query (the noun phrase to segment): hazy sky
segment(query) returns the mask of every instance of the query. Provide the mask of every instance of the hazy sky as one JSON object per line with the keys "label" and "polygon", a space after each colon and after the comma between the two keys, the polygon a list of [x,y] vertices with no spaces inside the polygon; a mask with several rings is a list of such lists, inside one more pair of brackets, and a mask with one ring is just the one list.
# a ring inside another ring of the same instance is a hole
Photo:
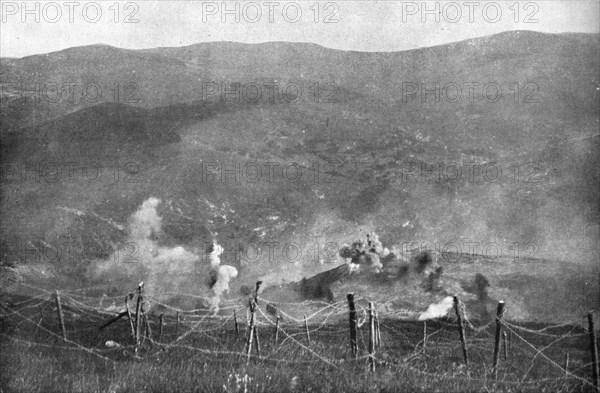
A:
{"label": "hazy sky", "polygon": [[599,32],[600,1],[596,0],[490,1],[326,1],[305,0],[287,1],[188,1],[179,0],[137,1],[98,0],[94,1],[1,1],[1,14],[0,55],[4,57],[20,57],[32,54],[50,52],[74,46],[102,43],[125,48],[148,48],[162,46],[183,46],[200,42],[225,40],[252,43],[271,41],[313,42],[331,48],[371,51],[394,51],[434,45],[511,30],[531,30],[554,33],[567,32]]}

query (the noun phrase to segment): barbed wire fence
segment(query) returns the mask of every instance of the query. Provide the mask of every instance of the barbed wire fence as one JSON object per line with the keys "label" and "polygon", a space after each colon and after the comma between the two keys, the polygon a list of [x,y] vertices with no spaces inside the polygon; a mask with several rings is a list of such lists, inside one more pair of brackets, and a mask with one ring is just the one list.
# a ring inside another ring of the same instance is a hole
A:
{"label": "barbed wire fence", "polygon": [[[151,295],[144,295],[143,301],[159,306],[167,312],[151,316],[142,303],[139,316],[126,313],[124,304],[137,296],[141,300],[142,292],[99,298],[87,296],[76,290],[60,291],[60,301],[57,292],[21,283],[30,296],[20,301],[2,301],[0,315],[4,328],[0,335],[15,345],[76,351],[89,354],[107,363],[114,363],[128,357],[149,358],[168,355],[171,351],[191,351],[196,354],[209,356],[212,362],[234,359],[297,365],[319,363],[341,371],[350,364],[372,364],[371,369],[390,366],[422,376],[459,381],[523,386],[549,382],[563,383],[574,382],[589,389],[598,389],[598,365],[596,341],[592,317],[588,315],[589,325],[587,331],[576,321],[534,328],[531,324],[511,321],[498,314],[495,319],[478,326],[467,318],[462,308],[466,332],[465,346],[473,358],[470,364],[466,359],[451,356],[454,372],[429,369],[430,360],[441,353],[458,353],[460,346],[457,324],[451,318],[421,321],[403,319],[383,306],[367,309],[368,299],[357,295],[355,315],[357,353],[353,354],[348,344],[349,330],[340,320],[347,318],[349,310],[346,301],[330,303],[316,300],[292,303],[279,302],[257,295],[254,333],[257,337],[253,353],[246,339],[250,329],[248,297],[224,300],[217,315],[208,308],[183,309],[167,303]],[[313,311],[298,319],[283,308],[308,307]],[[517,369],[511,366],[511,359],[518,356],[528,360],[529,367]],[[186,295],[208,304],[208,298],[190,294]],[[563,351],[565,347],[572,348],[573,357]],[[494,364],[490,366],[490,355],[494,348]],[[346,344],[332,346],[331,339]],[[539,375],[540,363],[547,375]],[[376,323],[367,323],[374,314]],[[65,333],[61,335],[61,325],[66,325]],[[414,329],[421,323],[424,329]]]}

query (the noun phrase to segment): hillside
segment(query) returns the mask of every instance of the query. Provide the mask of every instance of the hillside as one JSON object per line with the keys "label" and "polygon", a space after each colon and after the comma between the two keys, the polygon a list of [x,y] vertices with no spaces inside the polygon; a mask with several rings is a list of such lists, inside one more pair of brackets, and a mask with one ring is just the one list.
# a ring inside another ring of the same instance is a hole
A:
{"label": "hillside", "polygon": [[[28,267],[39,282],[58,285],[89,284],[94,280],[85,273],[111,256],[128,235],[126,229],[133,213],[146,199],[156,196],[162,225],[154,240],[159,247],[182,246],[196,255],[213,238],[231,252],[227,261],[241,271],[231,292],[260,278],[299,280],[335,266],[313,260],[314,243],[327,261],[332,249],[374,230],[390,248],[414,241],[428,244],[477,243],[499,245],[505,258],[517,242],[525,256],[558,265],[565,260],[571,268],[567,305],[590,294],[586,274],[597,267],[599,207],[598,134],[599,62],[598,35],[554,35],[521,31],[474,39],[436,47],[393,53],[365,53],[333,50],[310,44],[274,43],[261,44],[211,43],[183,47],[133,51],[99,45],[16,59],[1,59],[2,83],[1,123],[3,178],[1,205],[2,261]],[[403,94],[403,82],[418,86],[496,82],[503,90],[502,98],[493,103],[480,94],[469,100],[465,89],[458,100]],[[265,88],[260,99],[219,102],[219,93],[205,95],[211,83],[274,83],[279,87],[293,86],[301,94],[277,94],[271,101]],[[55,103],[18,92],[36,83],[98,84],[105,94],[96,102],[68,98],[67,92]],[[545,297],[547,289],[531,294],[523,281],[543,282],[554,269],[538,268],[528,276],[519,274],[496,287],[512,288],[523,296]],[[279,244],[275,259],[248,263],[237,250],[256,244],[266,251],[265,241]],[[504,171],[495,182],[468,175],[468,162],[493,164]],[[463,166],[462,177],[424,177],[418,165],[433,167],[439,163],[452,173],[452,165]],[[255,182],[247,172],[237,181],[223,175],[223,166],[246,168],[259,164],[263,176]],[[506,267],[491,263],[456,273],[458,281],[470,282],[478,271],[493,269],[499,274]],[[284,263],[281,246],[290,243],[299,245],[303,253],[292,263]],[[17,170],[35,164],[46,168],[37,180],[27,169],[23,178]],[[194,290],[198,280],[189,277],[181,281],[182,288]],[[85,165],[102,169],[99,178],[83,172]],[[125,283],[114,284],[116,293],[137,280],[128,276]],[[47,249],[64,250],[60,258],[48,258]],[[57,164],[63,172],[56,181],[49,163]],[[537,303],[523,306],[523,315],[530,316]],[[274,163],[280,165],[269,179],[266,170]],[[71,163],[78,164],[73,178],[68,176]],[[295,178],[298,167],[305,175]]]}

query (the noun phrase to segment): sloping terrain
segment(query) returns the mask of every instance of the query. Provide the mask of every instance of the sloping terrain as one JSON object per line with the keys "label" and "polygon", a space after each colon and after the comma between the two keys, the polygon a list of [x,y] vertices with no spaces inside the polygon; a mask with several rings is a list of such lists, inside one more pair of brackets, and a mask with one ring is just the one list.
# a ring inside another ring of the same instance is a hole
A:
{"label": "sloping terrain", "polygon": [[[332,50],[309,44],[273,43],[263,44],[209,43],[184,47],[133,51],[103,46],[82,47],[19,59],[1,59],[2,85],[1,121],[3,180],[1,195],[2,262],[38,268],[35,276],[43,283],[82,284],[89,265],[108,258],[127,237],[126,224],[141,203],[151,197],[159,198],[162,229],[156,236],[160,246],[182,245],[195,253],[214,238],[234,255],[227,261],[241,270],[231,293],[266,275],[274,286],[284,279],[295,282],[337,265],[315,262],[311,247],[322,250],[321,260],[332,256],[328,242],[339,246],[374,230],[389,247],[412,241],[434,244],[471,243],[498,245],[506,257],[515,242],[528,257],[569,262],[568,305],[589,294],[585,275],[598,260],[598,123],[598,35],[553,35],[521,31],[475,39],[442,46],[395,53],[363,53]],[[102,86],[103,99],[87,102],[77,90],[73,101],[65,91],[59,100],[35,100],[35,82]],[[520,272],[491,283],[534,298],[542,296],[524,283],[530,280],[540,284],[556,270],[535,267],[530,277]],[[220,91],[236,82],[264,86],[259,100],[238,99],[220,101]],[[266,242],[278,242],[274,259],[248,263],[237,249]],[[494,164],[504,171],[499,180],[488,181],[480,171],[472,179],[467,172],[469,162]],[[497,268],[498,278],[507,266],[491,263],[458,273],[458,281],[471,282],[476,272]],[[303,251],[292,263],[284,263],[281,245],[293,242]],[[503,95],[497,100],[488,99],[481,88],[492,82],[501,87]],[[425,176],[418,165],[432,167],[442,162],[445,176]],[[440,97],[406,89],[424,88],[440,87]],[[523,315],[530,316],[539,303],[523,302]],[[284,91],[269,98],[266,82]],[[449,87],[453,82],[462,87],[457,101]],[[471,100],[465,83],[479,83]],[[462,166],[462,177],[453,176],[451,165]],[[239,182],[227,169],[239,167]],[[258,165],[262,171],[257,181],[253,169]],[[57,258],[49,250],[62,250]]]}

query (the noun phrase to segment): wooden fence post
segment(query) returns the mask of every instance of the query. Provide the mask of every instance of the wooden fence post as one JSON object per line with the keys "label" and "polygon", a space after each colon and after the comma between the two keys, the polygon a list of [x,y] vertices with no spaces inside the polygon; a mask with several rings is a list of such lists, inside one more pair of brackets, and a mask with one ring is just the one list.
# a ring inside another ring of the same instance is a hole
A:
{"label": "wooden fence post", "polygon": [[507,360],[508,355],[507,342],[507,333],[505,332],[502,333],[503,339],[503,359],[506,360]]}
{"label": "wooden fence post", "polygon": [[278,340],[279,330],[280,318],[279,314],[276,319],[275,329],[274,336],[274,343],[277,344]]}
{"label": "wooden fence post", "polygon": [[255,344],[255,348],[257,353],[258,358],[259,357],[261,356],[260,345],[260,338],[258,334],[257,326],[255,323],[254,328],[254,335],[255,341],[254,339]]}
{"label": "wooden fence post", "polygon": [[178,310],[176,313],[176,336],[178,336],[179,327],[180,321],[180,314]]}
{"label": "wooden fence post", "polygon": [[458,296],[455,295],[453,299],[454,307],[457,317],[457,321],[459,332],[462,349],[465,365],[468,366],[468,355],[464,328],[460,311],[460,302]]}
{"label": "wooden fence post", "polygon": [[569,361],[569,353],[567,352],[565,356],[565,362],[564,371],[565,379],[568,375]]}
{"label": "wooden fence post", "polygon": [[253,302],[251,299],[250,302],[249,306],[251,310],[251,314],[247,336],[246,347],[247,364],[248,364],[250,360],[251,350],[253,344],[254,324],[254,319]]}
{"label": "wooden fence post", "polygon": [[145,334],[150,340],[152,337],[152,333],[151,328],[148,317],[146,312],[142,311],[142,315],[144,319],[145,329]]}
{"label": "wooden fence post", "polygon": [[234,320],[234,325],[236,338],[239,337],[239,326],[238,324],[236,311],[234,308],[234,312],[233,316]]}
{"label": "wooden fence post", "polygon": [[249,305],[251,313],[249,329],[248,330],[248,336],[246,346],[247,354],[247,360],[246,364],[248,364],[250,360],[251,351],[253,342],[253,337],[255,330],[254,325],[255,327],[255,315],[257,304],[258,292],[261,285],[263,281],[257,281],[254,295],[253,299],[250,300]]}
{"label": "wooden fence post", "polygon": [[142,331],[141,330],[141,312],[142,300],[143,300],[142,296],[142,292],[143,282],[139,282],[137,291],[138,293],[136,307],[136,321],[135,325],[136,329],[136,345],[135,352],[137,353],[138,350],[140,345],[140,339]]}
{"label": "wooden fence post", "polygon": [[55,299],[57,307],[57,311],[61,329],[62,334],[63,342],[66,342],[67,339],[65,326],[64,323],[64,317],[61,303],[59,293],[58,289],[55,293]]}
{"label": "wooden fence post", "polygon": [[375,373],[375,362],[374,355],[375,347],[374,349],[375,341],[375,330],[374,311],[373,302],[369,302],[369,355],[370,371]]}
{"label": "wooden fence post", "polygon": [[310,346],[311,344],[310,340],[310,337],[308,323],[307,317],[305,314],[304,316],[305,332],[307,340],[307,346],[311,347]]}
{"label": "wooden fence post", "polygon": [[348,293],[347,297],[349,309],[349,317],[350,339],[351,349],[354,356],[356,357],[358,356],[357,335],[357,319],[354,298],[354,293]]}
{"label": "wooden fence post", "polygon": [[498,303],[496,317],[496,324],[495,341],[493,359],[493,365],[494,379],[497,379],[498,371],[498,362],[500,347],[500,341],[502,329],[502,321],[504,313],[504,309],[505,305],[504,301],[499,301]]}
{"label": "wooden fence post", "polygon": [[427,324],[425,319],[423,322],[423,349],[424,351],[426,347],[427,333]]}
{"label": "wooden fence post", "polygon": [[135,344],[136,343],[137,343],[136,339],[136,335],[134,327],[134,323],[132,317],[131,312],[128,301],[129,296],[130,295],[126,296],[125,301],[126,309],[128,317],[131,330],[132,338]]}
{"label": "wooden fence post", "polygon": [[375,311],[375,317],[376,337],[376,347],[379,348],[381,344],[381,335],[380,324],[379,320],[378,313],[379,312]]}
{"label": "wooden fence post", "polygon": [[163,331],[164,319],[164,315],[162,312],[159,317],[159,339],[158,337],[159,343],[162,339]]}
{"label": "wooden fence post", "polygon": [[593,366],[593,381],[595,389],[598,390],[599,386],[599,376],[598,353],[597,344],[594,325],[594,321],[592,312],[589,312],[588,315],[589,334],[590,340],[590,348],[592,356]]}

